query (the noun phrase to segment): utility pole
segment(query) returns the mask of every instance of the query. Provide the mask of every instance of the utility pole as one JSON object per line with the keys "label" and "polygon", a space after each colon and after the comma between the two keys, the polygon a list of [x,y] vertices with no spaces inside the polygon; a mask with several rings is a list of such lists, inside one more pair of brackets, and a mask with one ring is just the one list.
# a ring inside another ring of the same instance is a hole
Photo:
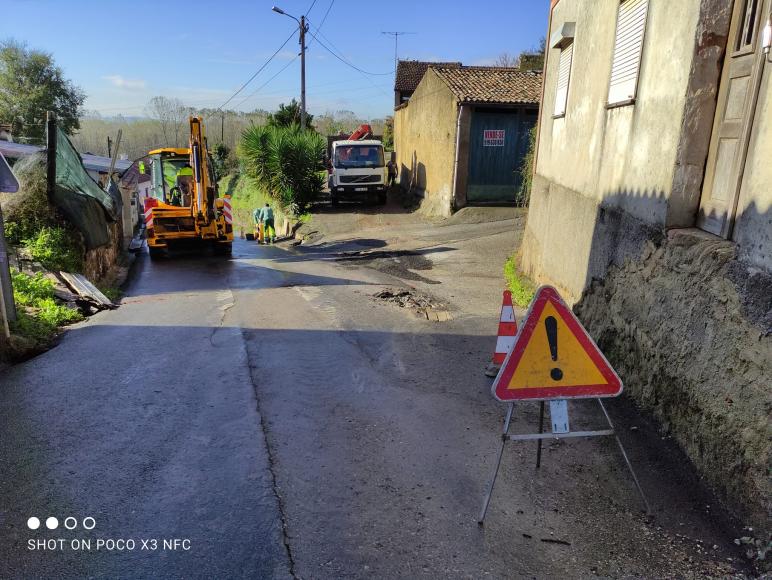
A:
{"label": "utility pole", "polygon": [[290,17],[298,23],[300,36],[299,40],[301,49],[301,104],[300,102],[301,126],[302,130],[306,128],[306,108],[305,75],[305,52],[306,48],[305,41],[305,35],[308,30],[305,15],[302,15],[299,20],[295,17],[287,13],[277,6],[273,6],[271,11]]}
{"label": "utility pole", "polygon": [[225,111],[221,112],[221,143],[224,143],[224,129]]}
{"label": "utility pole", "polygon": [[386,35],[390,35],[394,36],[395,45],[394,54],[394,64],[395,76],[396,78],[396,73],[398,61],[398,40],[399,36],[403,35],[412,34],[417,34],[416,32],[396,31],[382,31],[381,33]]}
{"label": "utility pole", "polygon": [[301,57],[301,129],[305,131],[306,125],[306,102],[305,79],[305,52],[306,48],[305,43],[305,35],[307,28],[304,15],[302,15],[300,19],[300,35]]}
{"label": "utility pole", "polygon": [[112,157],[112,141],[110,136],[108,134],[107,139],[107,141],[108,157]]}
{"label": "utility pole", "polygon": [[56,156],[57,134],[57,124],[55,112],[48,111],[46,117],[46,134],[47,146],[46,150],[47,170],[47,196],[50,202],[53,202],[53,198],[55,190],[56,172]]}

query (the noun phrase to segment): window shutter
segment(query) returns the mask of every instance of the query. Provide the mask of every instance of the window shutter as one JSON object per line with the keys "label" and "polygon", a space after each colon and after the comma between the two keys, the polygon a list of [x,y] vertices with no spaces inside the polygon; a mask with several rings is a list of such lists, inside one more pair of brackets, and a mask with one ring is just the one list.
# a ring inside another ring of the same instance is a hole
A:
{"label": "window shutter", "polygon": [[648,5],[648,0],[623,0],[619,7],[616,32],[616,36],[608,99],[608,104],[613,104],[628,101],[635,98],[642,50]]}
{"label": "window shutter", "polygon": [[568,91],[573,51],[573,41],[562,48],[560,53],[558,71],[557,84],[554,108],[554,115],[559,116],[564,115],[566,111]]}

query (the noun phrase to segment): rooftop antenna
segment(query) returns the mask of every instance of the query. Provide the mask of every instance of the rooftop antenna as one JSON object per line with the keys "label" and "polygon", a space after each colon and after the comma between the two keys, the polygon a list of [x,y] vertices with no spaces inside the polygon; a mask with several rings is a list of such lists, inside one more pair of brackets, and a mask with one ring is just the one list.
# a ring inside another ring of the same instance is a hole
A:
{"label": "rooftop antenna", "polygon": [[416,32],[398,31],[382,31],[381,33],[386,35],[390,35],[394,36],[395,46],[394,59],[395,63],[394,67],[395,73],[395,77],[396,79],[396,74],[398,59],[398,40],[399,36],[404,35],[413,34],[417,34]]}

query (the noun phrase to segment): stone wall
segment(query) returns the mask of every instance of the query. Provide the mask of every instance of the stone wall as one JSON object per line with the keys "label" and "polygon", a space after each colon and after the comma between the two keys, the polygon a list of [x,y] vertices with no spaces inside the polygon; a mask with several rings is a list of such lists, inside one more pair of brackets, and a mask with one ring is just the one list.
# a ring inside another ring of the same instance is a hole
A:
{"label": "stone wall", "polygon": [[772,277],[737,259],[737,246],[696,230],[672,230],[661,246],[648,242],[640,260],[629,260],[621,267],[613,267],[603,281],[594,281],[574,309],[623,379],[626,392],[644,409],[659,417],[665,431],[672,435],[723,500],[749,524],[768,529],[772,483],[769,478],[772,404]]}

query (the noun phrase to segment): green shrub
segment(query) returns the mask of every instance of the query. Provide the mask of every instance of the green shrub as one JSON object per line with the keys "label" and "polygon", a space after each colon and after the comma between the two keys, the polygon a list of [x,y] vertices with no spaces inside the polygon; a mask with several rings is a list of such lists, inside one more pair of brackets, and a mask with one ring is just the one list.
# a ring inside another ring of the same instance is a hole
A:
{"label": "green shrub", "polygon": [[44,227],[58,225],[54,209],[48,202],[46,187],[46,173],[44,161],[41,156],[37,155],[22,159],[14,165],[14,172],[20,183],[20,191],[7,197],[8,201],[3,207],[6,239],[11,245],[20,245],[24,239],[29,238]]}
{"label": "green shrub", "polygon": [[38,231],[31,237],[23,240],[23,244],[33,259],[39,261],[47,270],[62,270],[72,272],[78,272],[82,270],[83,263],[81,247],[76,242],[76,235],[67,228],[60,226],[44,227]]}
{"label": "green shrub", "polygon": [[516,195],[516,205],[520,207],[526,207],[529,205],[533,176],[533,168],[536,144],[537,130],[537,126],[534,126],[529,133],[529,148],[527,153],[523,158],[520,169],[522,179],[520,188]]}
{"label": "green shrub", "polygon": [[15,302],[18,307],[17,320],[13,325],[14,331],[37,342],[47,341],[55,332],[58,327],[78,321],[83,318],[79,312],[57,303],[54,299],[54,283],[39,272],[33,275],[11,270],[12,282]]}
{"label": "green shrub", "polygon": [[255,179],[273,198],[295,215],[302,213],[324,188],[324,171],[323,156],[326,144],[323,137],[314,131],[303,131],[297,126],[284,127],[268,126],[253,126],[243,132],[239,149],[247,174]]}
{"label": "green shrub", "polygon": [[504,275],[509,289],[512,293],[513,302],[519,306],[524,308],[529,305],[535,293],[535,285],[527,278],[518,272],[516,262],[514,256],[510,256],[506,261],[504,267]]}

